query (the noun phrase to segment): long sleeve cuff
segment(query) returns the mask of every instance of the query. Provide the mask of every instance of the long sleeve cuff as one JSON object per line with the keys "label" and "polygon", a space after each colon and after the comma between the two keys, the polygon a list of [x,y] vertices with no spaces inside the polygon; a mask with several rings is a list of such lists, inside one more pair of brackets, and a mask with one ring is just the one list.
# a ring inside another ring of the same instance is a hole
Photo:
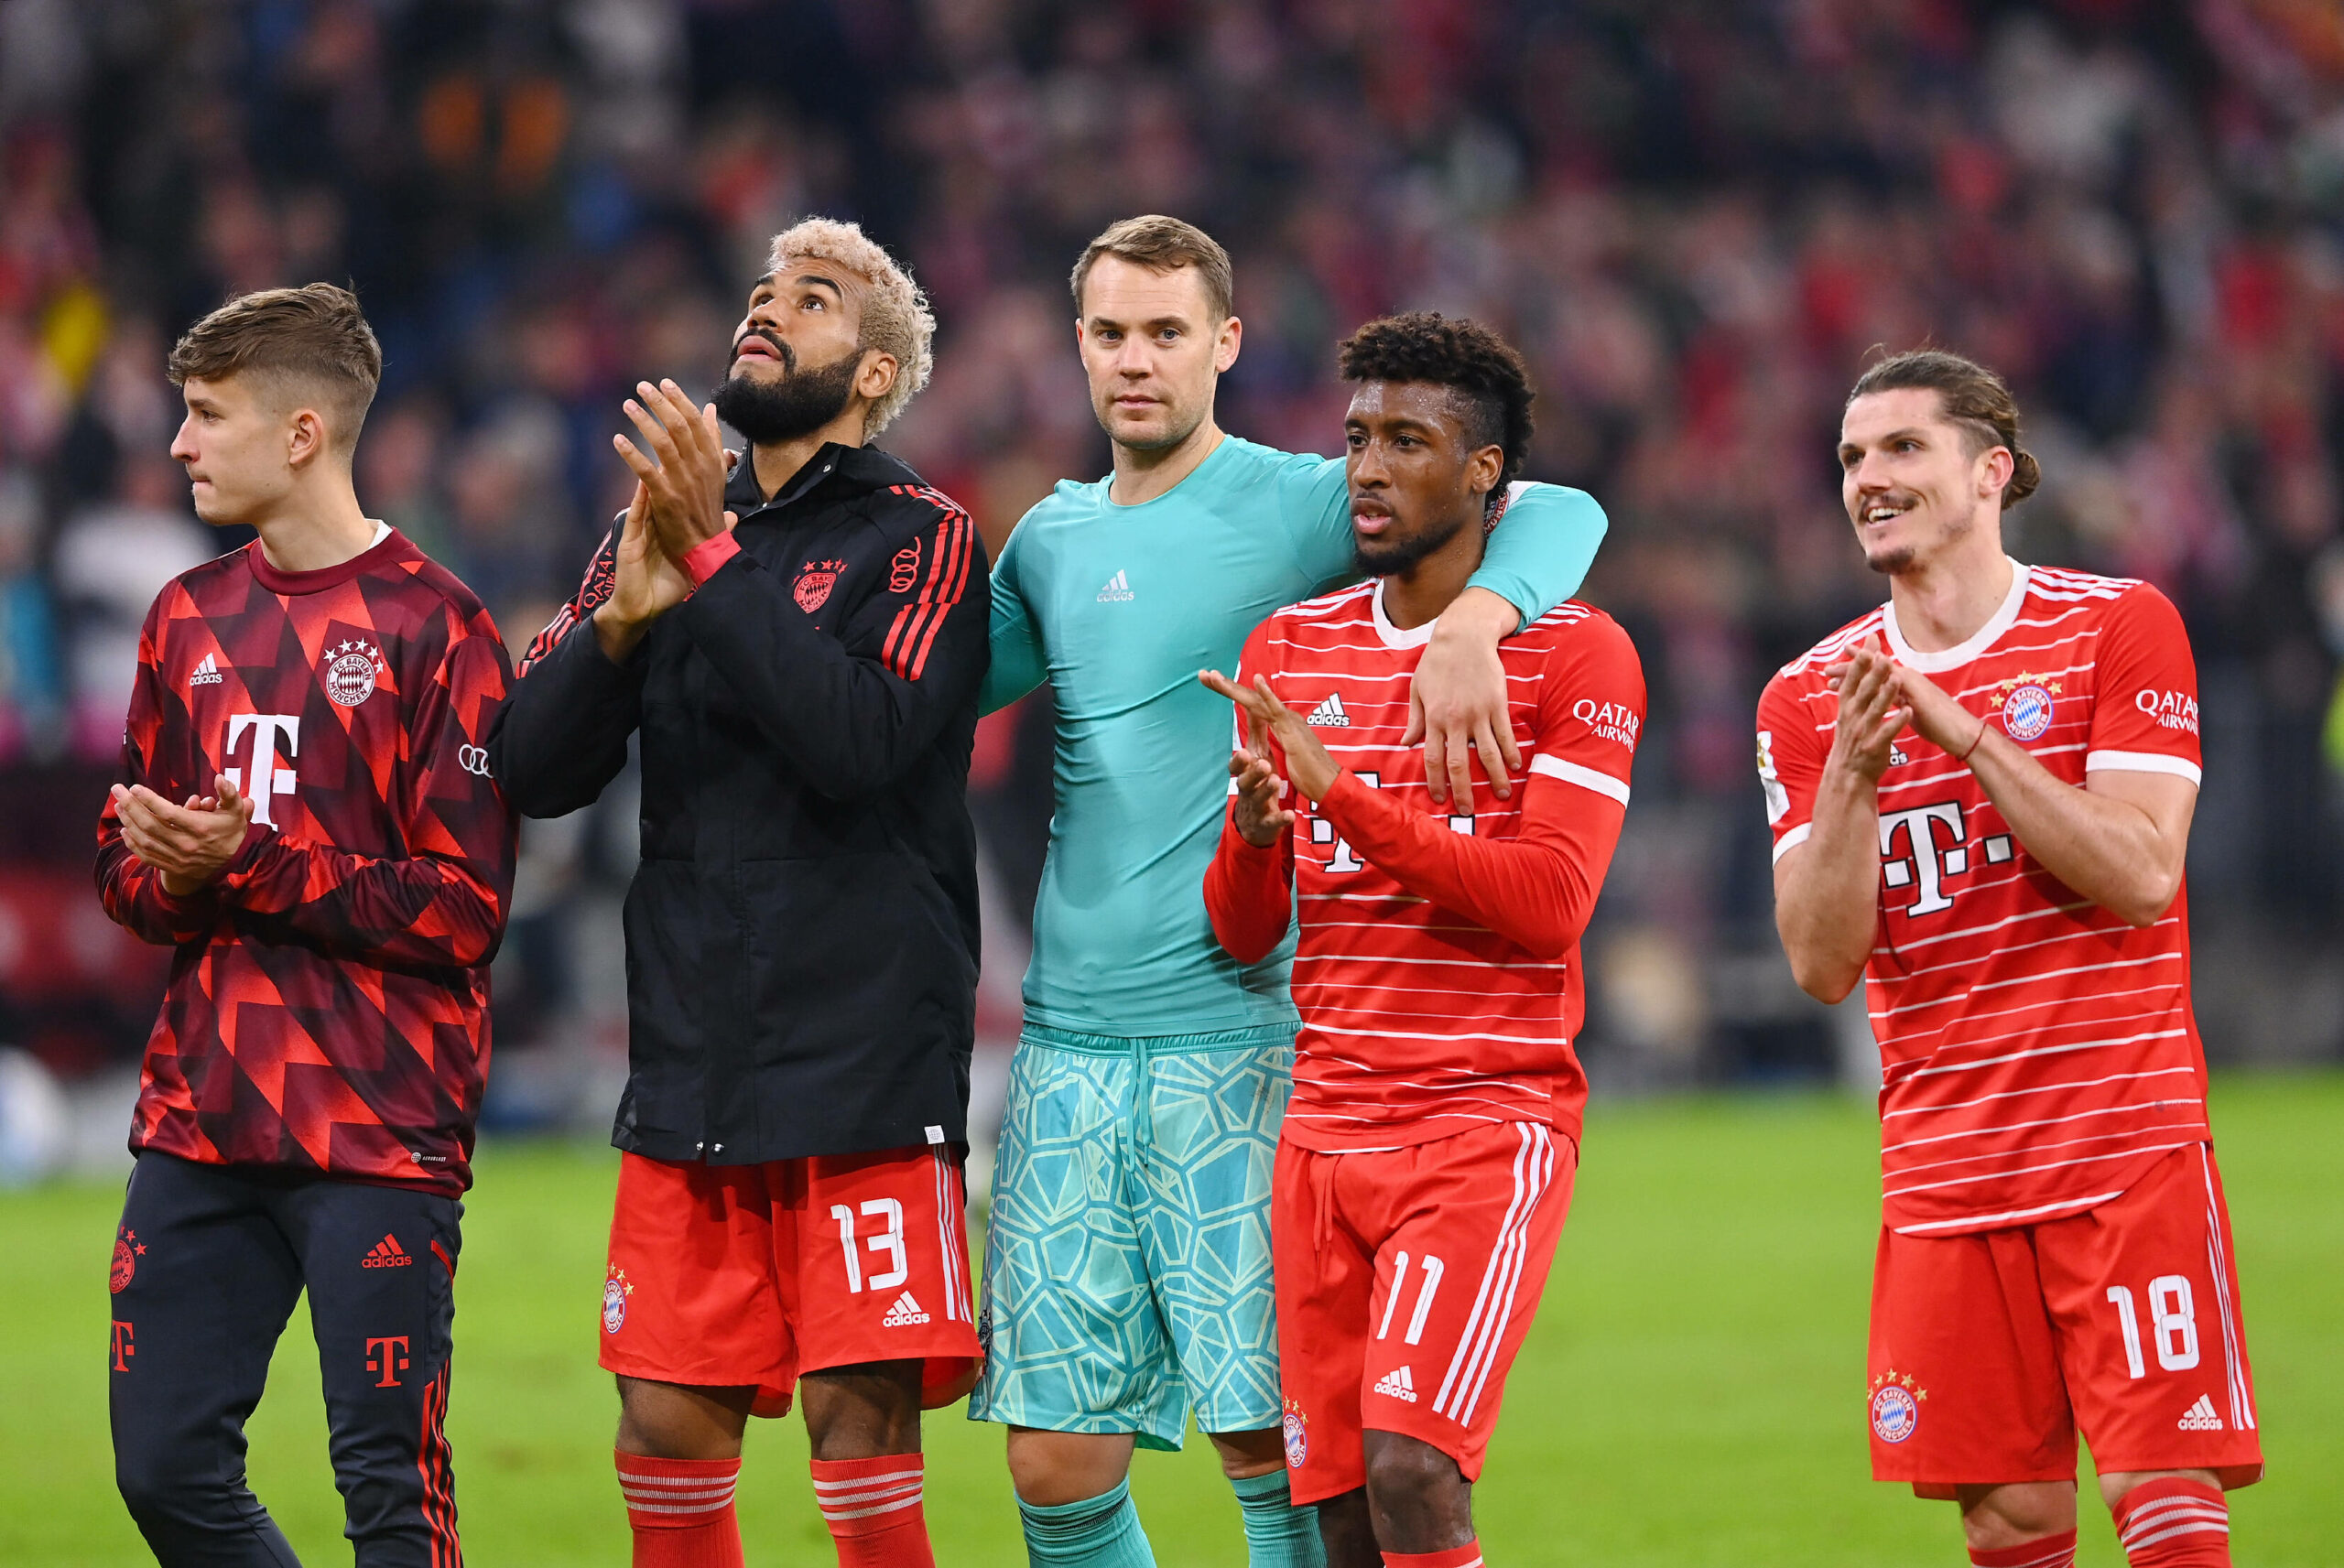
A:
{"label": "long sleeve cuff", "polygon": [[1352,771],[1343,768],[1318,804],[1319,811],[1344,838],[1359,848],[1394,845],[1405,832],[1407,812],[1394,797],[1366,785]]}
{"label": "long sleeve cuff", "polygon": [[729,531],[712,536],[687,551],[678,563],[697,587],[703,584],[739,552],[740,547],[732,534]]}
{"label": "long sleeve cuff", "polygon": [[1207,872],[1204,893],[1210,924],[1224,950],[1242,963],[1257,963],[1276,946],[1291,923],[1292,899],[1288,856],[1291,843],[1285,837],[1266,848],[1251,844],[1237,829],[1233,818],[1225,809],[1220,845]]}

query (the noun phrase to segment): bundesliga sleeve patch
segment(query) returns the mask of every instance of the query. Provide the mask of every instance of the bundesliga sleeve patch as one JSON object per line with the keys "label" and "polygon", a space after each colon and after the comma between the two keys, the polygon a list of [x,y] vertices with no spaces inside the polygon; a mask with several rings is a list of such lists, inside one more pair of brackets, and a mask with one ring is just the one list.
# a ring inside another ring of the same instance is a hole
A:
{"label": "bundesliga sleeve patch", "polygon": [[1791,808],[1787,793],[1781,782],[1773,753],[1774,736],[1771,731],[1760,730],[1756,738],[1756,763],[1770,824],[1779,823]]}

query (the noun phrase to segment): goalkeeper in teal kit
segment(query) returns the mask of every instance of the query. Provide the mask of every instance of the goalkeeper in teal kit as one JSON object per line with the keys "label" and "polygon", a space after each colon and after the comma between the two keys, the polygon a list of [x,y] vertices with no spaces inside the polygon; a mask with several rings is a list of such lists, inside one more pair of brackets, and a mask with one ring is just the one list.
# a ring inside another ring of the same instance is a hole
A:
{"label": "goalkeeper in teal kit", "polygon": [[[1324,1562],[1311,1510],[1289,1506],[1286,1453],[1308,1433],[1285,1430],[1276,1367],[1268,1202],[1297,1023],[1284,949],[1250,968],[1229,958],[1213,936],[1200,892],[1226,806],[1231,710],[1195,680],[1199,668],[1232,668],[1247,635],[1272,611],[1357,573],[1343,461],[1275,451],[1222,434],[1211,418],[1214,384],[1240,348],[1227,254],[1205,233],[1169,217],[1117,222],[1089,245],[1073,275],[1080,341],[1095,410],[1114,444],[1113,474],[1096,483],[1062,482],[1019,523],[994,569],[988,711],[1050,681],[1057,703],[1053,817],[994,1184],[979,1329],[989,1356],[970,1414],[1009,1425],[1008,1456],[1032,1561],[1069,1568],[1133,1568],[1154,1562],[1125,1482],[1133,1447],[1177,1448],[1190,1412],[1214,1443],[1241,1503],[1252,1568],[1314,1568]],[[1472,584],[1440,620],[1417,674],[1416,699],[1433,787],[1467,797],[1470,758],[1483,758],[1494,788],[1518,765],[1496,643],[1575,592],[1605,530],[1602,511],[1581,492],[1516,484]],[[1339,757],[1343,714],[1310,716]]]}

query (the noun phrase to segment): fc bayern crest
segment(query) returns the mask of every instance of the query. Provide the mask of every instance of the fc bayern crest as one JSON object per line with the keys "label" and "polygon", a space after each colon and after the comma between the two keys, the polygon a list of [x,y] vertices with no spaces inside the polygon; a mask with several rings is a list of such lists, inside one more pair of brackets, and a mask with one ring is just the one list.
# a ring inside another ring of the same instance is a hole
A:
{"label": "fc bayern crest", "polygon": [[136,1260],[129,1239],[118,1237],[113,1258],[110,1275],[110,1287],[112,1293],[119,1294],[132,1282],[136,1270]]}
{"label": "fc bayern crest", "polygon": [[602,1309],[602,1321],[605,1334],[615,1335],[623,1327],[627,1313],[627,1299],[633,1288],[622,1270],[613,1270],[606,1281]]}
{"label": "fc bayern crest", "polygon": [[2041,684],[2029,683],[2017,687],[2006,695],[2001,706],[2005,729],[2013,740],[2029,741],[2041,736],[2051,724],[2054,707],[2052,696]]}
{"label": "fc bayern crest", "polygon": [[1893,1370],[1874,1379],[1869,1406],[1871,1425],[1875,1435],[1883,1443],[1897,1444],[1908,1440],[1916,1429],[1921,1401],[1926,1398],[1926,1390],[1919,1390],[1910,1376],[1898,1377]]}
{"label": "fc bayern crest", "polygon": [[1293,1401],[1288,1401],[1282,1421],[1284,1444],[1286,1461],[1290,1469],[1299,1469],[1305,1465],[1308,1454],[1307,1420]]}
{"label": "fc bayern crest", "polygon": [[343,707],[357,708],[375,692],[380,650],[362,639],[344,642],[326,649],[328,662],[322,677],[331,700]]}
{"label": "fc bayern crest", "polygon": [[830,570],[808,570],[798,577],[793,588],[793,597],[802,611],[811,614],[826,601],[835,584],[837,573]]}

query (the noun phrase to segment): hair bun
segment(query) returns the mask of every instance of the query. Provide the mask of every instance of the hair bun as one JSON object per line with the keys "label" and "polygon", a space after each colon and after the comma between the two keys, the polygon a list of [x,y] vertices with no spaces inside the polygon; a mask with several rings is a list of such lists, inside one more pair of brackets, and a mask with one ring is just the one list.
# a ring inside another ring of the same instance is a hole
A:
{"label": "hair bun", "polygon": [[2041,472],[2037,460],[2032,453],[2022,449],[2013,450],[2013,473],[2004,489],[2002,500],[2005,507],[2015,505],[2035,492],[2041,481]]}

